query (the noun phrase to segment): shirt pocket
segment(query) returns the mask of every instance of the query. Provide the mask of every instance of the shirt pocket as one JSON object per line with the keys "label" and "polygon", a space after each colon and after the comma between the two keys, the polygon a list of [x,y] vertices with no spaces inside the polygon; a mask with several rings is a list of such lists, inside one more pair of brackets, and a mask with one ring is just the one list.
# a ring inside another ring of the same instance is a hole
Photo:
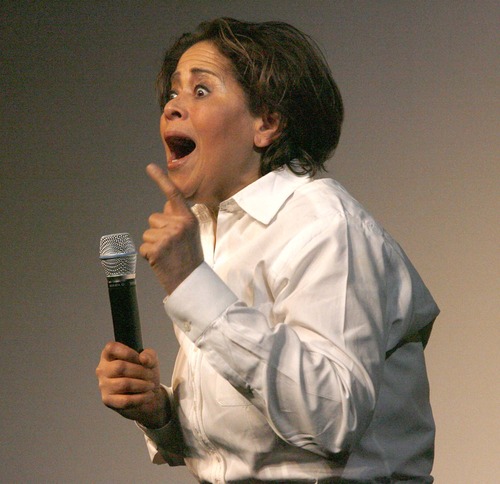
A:
{"label": "shirt pocket", "polygon": [[216,400],[218,404],[224,407],[230,407],[249,406],[251,405],[250,401],[246,398],[232,386],[229,382],[219,375],[217,373],[215,384],[215,394]]}

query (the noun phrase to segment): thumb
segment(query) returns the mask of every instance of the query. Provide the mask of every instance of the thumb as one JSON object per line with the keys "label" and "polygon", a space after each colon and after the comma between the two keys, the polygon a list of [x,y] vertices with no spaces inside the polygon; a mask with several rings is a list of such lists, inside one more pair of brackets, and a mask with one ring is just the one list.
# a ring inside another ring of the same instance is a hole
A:
{"label": "thumb", "polygon": [[140,353],[139,358],[141,364],[146,368],[152,369],[153,368],[157,366],[158,366],[158,357],[156,351],[151,349],[145,349]]}

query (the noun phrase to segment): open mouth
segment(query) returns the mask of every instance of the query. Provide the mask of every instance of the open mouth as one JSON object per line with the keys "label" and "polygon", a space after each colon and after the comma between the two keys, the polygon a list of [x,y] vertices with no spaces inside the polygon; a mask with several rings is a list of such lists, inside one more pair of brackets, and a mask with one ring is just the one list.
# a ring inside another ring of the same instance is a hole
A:
{"label": "open mouth", "polygon": [[170,152],[172,161],[176,161],[181,159],[189,155],[196,148],[196,144],[191,138],[185,137],[174,136],[167,139],[166,138],[166,142]]}

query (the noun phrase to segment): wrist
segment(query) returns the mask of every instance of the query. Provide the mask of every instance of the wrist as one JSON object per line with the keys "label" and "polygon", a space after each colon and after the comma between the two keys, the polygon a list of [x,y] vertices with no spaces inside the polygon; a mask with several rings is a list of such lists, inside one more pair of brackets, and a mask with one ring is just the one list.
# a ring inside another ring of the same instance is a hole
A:
{"label": "wrist", "polygon": [[169,398],[167,393],[164,387],[160,386],[158,393],[158,398],[156,406],[156,410],[152,412],[144,418],[137,422],[144,427],[150,429],[158,429],[163,427],[168,424],[171,418],[171,410]]}

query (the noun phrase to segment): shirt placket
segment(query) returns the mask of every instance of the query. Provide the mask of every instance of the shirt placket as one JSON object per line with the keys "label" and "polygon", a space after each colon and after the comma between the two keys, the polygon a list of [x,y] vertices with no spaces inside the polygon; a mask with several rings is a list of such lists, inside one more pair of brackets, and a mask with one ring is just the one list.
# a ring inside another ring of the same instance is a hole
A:
{"label": "shirt placket", "polygon": [[[208,377],[203,374],[203,352],[194,347],[190,360],[191,381],[193,400],[194,421],[193,430],[195,436],[202,448],[211,457],[211,466],[210,464],[211,476],[210,481],[214,484],[225,484],[225,462],[223,457],[216,447],[211,441],[206,433],[203,418],[203,398],[201,390],[201,379]],[[229,205],[226,209],[221,207],[218,218],[217,229],[217,237],[214,233],[214,225],[212,220],[208,213],[201,206],[198,212],[205,262],[212,267],[216,267],[218,250],[224,235],[224,231],[223,227],[227,226],[226,219],[231,216],[230,210],[235,208],[234,203]]]}
{"label": "shirt placket", "polygon": [[193,398],[193,411],[194,415],[193,424],[193,432],[199,444],[210,457],[212,461],[211,468],[212,473],[211,482],[215,484],[225,484],[225,466],[224,459],[215,446],[210,440],[206,433],[203,418],[203,399],[201,389],[201,379],[205,377],[202,370],[203,366],[203,352],[199,350],[195,347],[191,353],[190,363],[191,379],[191,387]]}

